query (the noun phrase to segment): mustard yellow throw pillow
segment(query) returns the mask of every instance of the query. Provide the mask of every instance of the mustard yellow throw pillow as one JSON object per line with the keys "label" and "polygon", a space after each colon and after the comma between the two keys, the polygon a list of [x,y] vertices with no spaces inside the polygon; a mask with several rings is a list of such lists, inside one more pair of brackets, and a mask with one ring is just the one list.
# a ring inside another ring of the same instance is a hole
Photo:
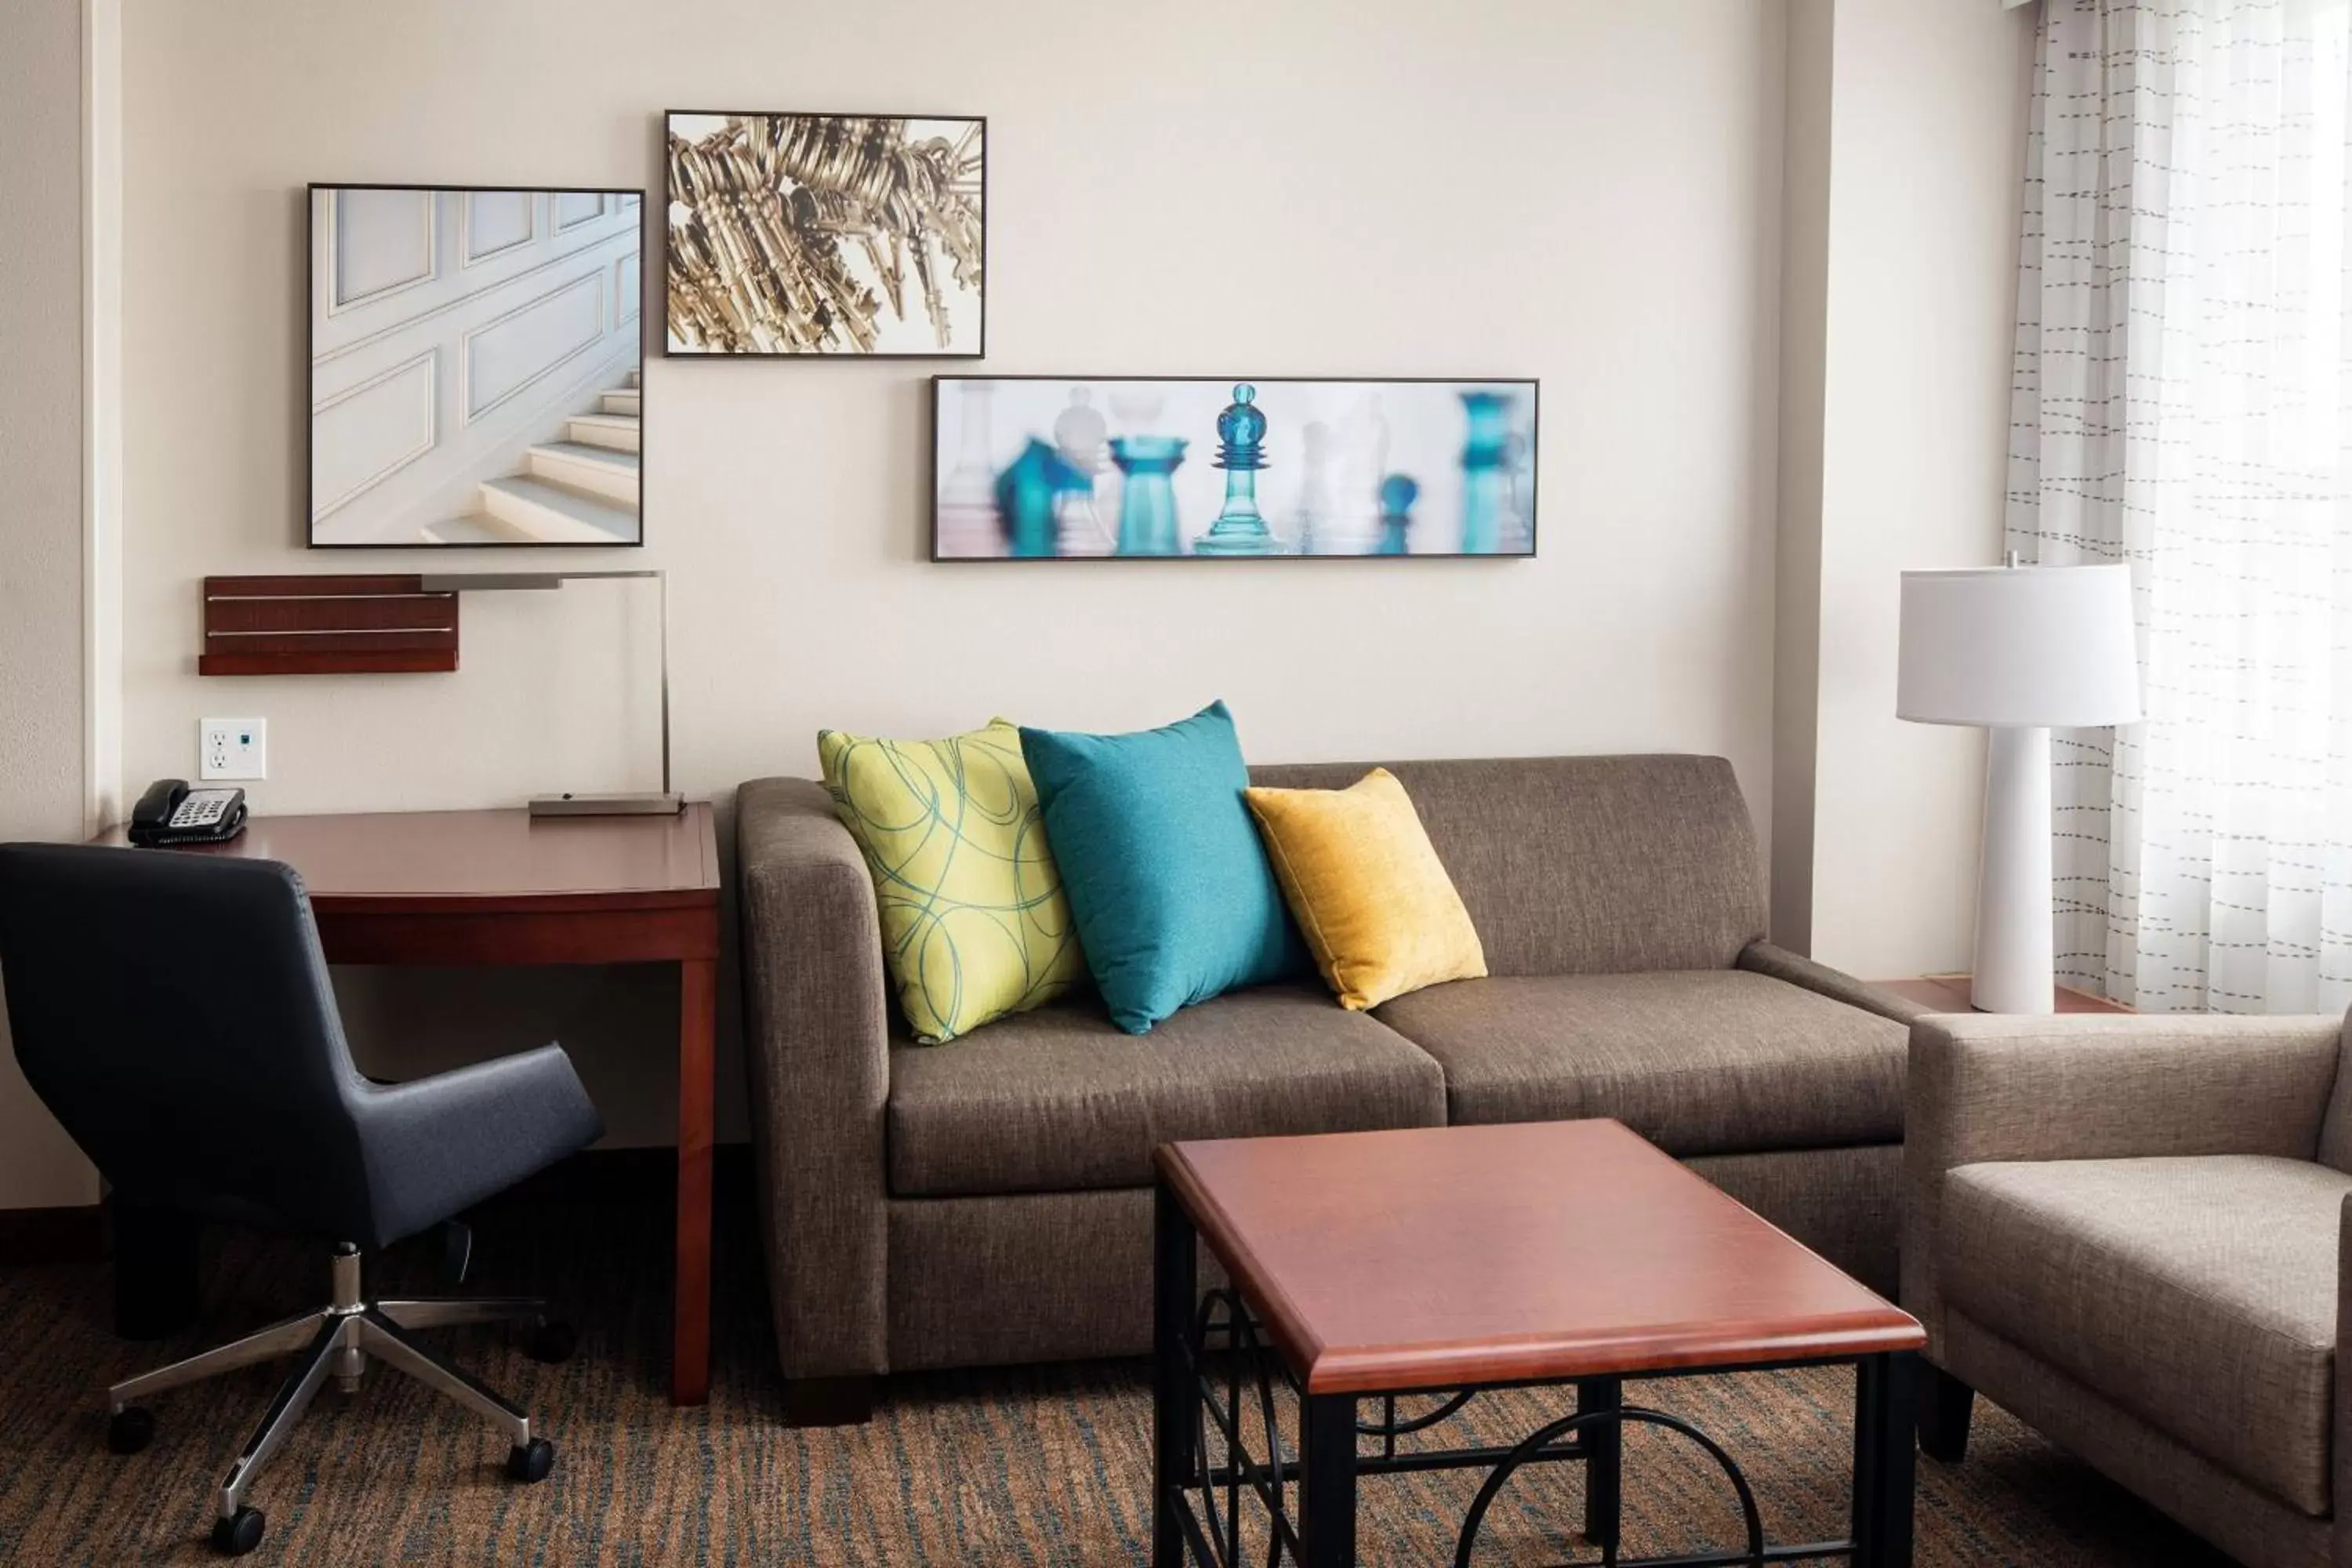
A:
{"label": "mustard yellow throw pillow", "polygon": [[917,1040],[930,1045],[950,1040],[999,1016],[1033,1008],[1062,994],[1087,972],[1062,883],[1045,839],[1038,802],[1015,726],[998,719],[986,729],[937,742],[905,742],[821,731],[818,742],[823,777],[841,818],[864,853],[875,882],[885,953],[903,1010]]}
{"label": "mustard yellow throw pillow", "polygon": [[1258,822],[1278,882],[1324,977],[1347,1010],[1364,1010],[1407,993],[1446,981],[1484,977],[1487,972],[1481,942],[1402,785],[1385,769],[1375,769],[1347,790],[1248,788],[1244,796]]}

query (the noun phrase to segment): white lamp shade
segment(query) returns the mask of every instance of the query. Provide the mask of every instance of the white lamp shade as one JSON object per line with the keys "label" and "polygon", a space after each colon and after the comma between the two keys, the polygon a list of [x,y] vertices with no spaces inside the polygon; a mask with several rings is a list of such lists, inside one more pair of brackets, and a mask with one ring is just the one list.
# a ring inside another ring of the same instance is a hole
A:
{"label": "white lamp shade", "polygon": [[2027,566],[1903,573],[1897,715],[1919,722],[1995,727],[2092,727],[2135,722],[2142,716],[2128,566],[2103,565],[2053,567]]}

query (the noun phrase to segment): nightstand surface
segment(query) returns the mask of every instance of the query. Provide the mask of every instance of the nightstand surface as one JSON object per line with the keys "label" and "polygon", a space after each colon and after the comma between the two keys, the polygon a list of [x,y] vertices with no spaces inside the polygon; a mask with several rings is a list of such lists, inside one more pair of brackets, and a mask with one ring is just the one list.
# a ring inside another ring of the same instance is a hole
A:
{"label": "nightstand surface", "polygon": [[[1875,987],[1943,1012],[1964,1012],[1972,1010],[1969,974],[1945,974],[1870,982]],[[2130,1006],[2061,984],[2055,987],[2054,1010],[2056,1014],[2128,1014],[2137,1011]]]}

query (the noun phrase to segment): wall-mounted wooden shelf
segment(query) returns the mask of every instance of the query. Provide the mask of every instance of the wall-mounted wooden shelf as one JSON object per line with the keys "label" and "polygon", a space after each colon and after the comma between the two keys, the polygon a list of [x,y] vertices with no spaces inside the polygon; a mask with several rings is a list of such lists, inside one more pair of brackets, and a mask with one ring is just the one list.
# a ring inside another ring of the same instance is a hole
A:
{"label": "wall-mounted wooden shelf", "polygon": [[459,666],[459,595],[449,592],[425,592],[417,574],[214,576],[204,580],[202,676],[455,671]]}

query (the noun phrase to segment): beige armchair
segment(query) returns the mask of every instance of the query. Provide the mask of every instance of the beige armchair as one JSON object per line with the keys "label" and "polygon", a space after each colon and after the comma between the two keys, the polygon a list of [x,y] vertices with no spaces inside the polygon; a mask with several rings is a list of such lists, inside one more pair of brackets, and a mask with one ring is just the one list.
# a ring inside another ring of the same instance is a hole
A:
{"label": "beige armchair", "polygon": [[2344,1024],[2316,1017],[1935,1016],[1915,1023],[1909,1051],[1902,1302],[1928,1327],[1930,1370],[1921,1405],[1921,1447],[1939,1460],[1962,1458],[1973,1392],[1978,1390],[2254,1568],[2352,1568],[2352,1518],[2336,1523],[2336,1497],[2352,1498],[2352,1385],[2339,1393],[2334,1361],[2347,1300],[2344,1240],[2352,1208],[2352,1082],[2340,1073]]}

